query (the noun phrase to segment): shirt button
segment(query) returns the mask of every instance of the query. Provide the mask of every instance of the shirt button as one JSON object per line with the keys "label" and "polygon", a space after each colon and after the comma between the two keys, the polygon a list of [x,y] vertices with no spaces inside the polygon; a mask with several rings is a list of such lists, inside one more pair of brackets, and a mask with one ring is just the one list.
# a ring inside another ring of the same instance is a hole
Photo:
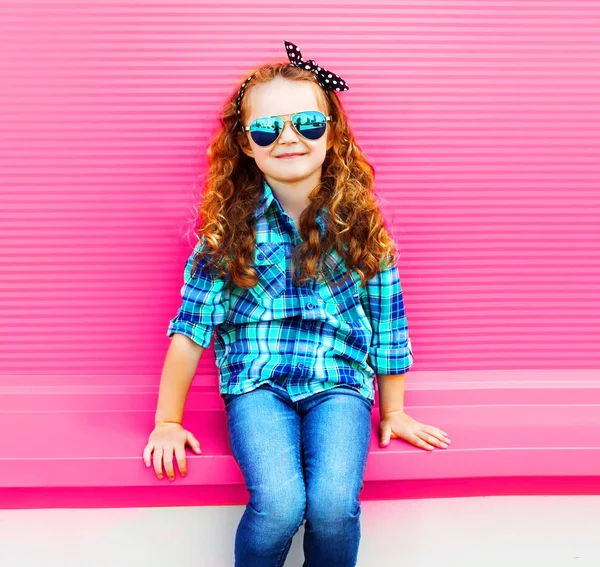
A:
{"label": "shirt button", "polygon": [[297,365],[298,369],[303,369],[304,367],[303,363],[300,363]]}
{"label": "shirt button", "polygon": [[313,309],[315,307],[312,303],[308,303],[307,306],[308,309]]}
{"label": "shirt button", "polygon": [[265,256],[261,253],[260,252],[257,256],[258,259],[260,260],[264,260]]}

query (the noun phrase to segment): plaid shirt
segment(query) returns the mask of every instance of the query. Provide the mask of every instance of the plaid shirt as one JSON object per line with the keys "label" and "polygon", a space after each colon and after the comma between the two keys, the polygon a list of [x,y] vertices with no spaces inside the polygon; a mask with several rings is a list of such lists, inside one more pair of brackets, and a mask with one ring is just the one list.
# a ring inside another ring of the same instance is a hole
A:
{"label": "plaid shirt", "polygon": [[[288,392],[294,402],[327,389],[340,386],[351,387],[374,402],[374,374],[403,374],[412,366],[413,357],[397,267],[389,267],[375,276],[362,289],[359,275],[353,271],[346,282],[336,287],[324,281],[313,282],[297,287],[291,281],[290,258],[292,248],[302,240],[293,221],[284,210],[265,180],[262,199],[256,210],[256,241],[253,266],[260,280],[254,288],[246,289],[236,286],[228,290],[224,278],[215,277],[202,270],[203,261],[199,262],[193,279],[190,274],[194,253],[203,245],[201,239],[187,261],[184,272],[184,284],[181,289],[182,303],[177,314],[169,323],[167,337],[179,332],[203,347],[209,347],[215,329],[215,354],[219,373],[220,395],[246,393],[265,383]],[[331,255],[334,271],[328,278],[337,282],[345,276],[344,260],[335,250]],[[322,209],[316,218],[323,234],[325,228]]]}

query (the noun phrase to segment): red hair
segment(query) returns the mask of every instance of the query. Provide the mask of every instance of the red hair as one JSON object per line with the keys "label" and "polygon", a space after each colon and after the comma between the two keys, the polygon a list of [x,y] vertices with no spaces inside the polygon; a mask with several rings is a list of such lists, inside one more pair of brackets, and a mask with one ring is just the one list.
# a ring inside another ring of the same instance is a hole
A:
{"label": "red hair", "polygon": [[[309,204],[300,217],[299,232],[303,240],[292,252],[292,264],[299,267],[299,277],[294,279],[296,283],[302,283],[323,273],[324,260],[334,249],[342,258],[347,268],[360,273],[362,284],[390,262],[395,263],[395,244],[384,226],[384,220],[373,193],[374,169],[362,153],[351,132],[340,102],[334,91],[324,91],[311,72],[288,64],[277,63],[258,67],[242,98],[240,119],[243,124],[249,111],[247,107],[247,93],[254,85],[268,82],[278,77],[293,81],[308,81],[315,86],[315,91],[326,115],[333,115],[328,127],[332,147],[328,151],[322,167],[321,181],[308,196]],[[241,146],[249,147],[247,136],[241,131],[236,106],[236,91],[222,109],[221,118],[222,127],[212,139],[208,150],[209,164],[204,194],[198,211],[203,221],[197,232],[204,244],[194,260],[192,274],[200,259],[206,259],[206,265],[217,270],[218,276],[224,274],[240,287],[253,287],[259,280],[251,265],[256,235],[255,211],[262,193],[264,177],[254,160],[242,151]],[[317,212],[322,206],[327,209],[325,234],[322,240],[316,218]]]}

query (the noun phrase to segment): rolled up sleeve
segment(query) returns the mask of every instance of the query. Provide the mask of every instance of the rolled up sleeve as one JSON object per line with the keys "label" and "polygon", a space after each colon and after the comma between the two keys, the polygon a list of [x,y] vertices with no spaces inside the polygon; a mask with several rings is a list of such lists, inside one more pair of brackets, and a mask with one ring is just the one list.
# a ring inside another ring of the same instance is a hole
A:
{"label": "rolled up sleeve", "polygon": [[414,362],[398,269],[396,265],[390,265],[366,282],[366,292],[363,296],[362,303],[373,330],[372,340],[369,350],[369,364],[379,374],[402,374],[409,370]]}
{"label": "rolled up sleeve", "polygon": [[192,278],[191,269],[195,255],[203,245],[203,239],[196,246],[186,263],[184,271],[184,283],[180,291],[182,302],[175,317],[170,321],[166,335],[171,338],[176,332],[187,336],[199,345],[206,348],[210,345],[215,328],[226,319],[228,310],[228,294],[225,288],[225,282],[223,278],[213,276],[208,270],[203,268],[205,263],[205,257],[199,262]]}

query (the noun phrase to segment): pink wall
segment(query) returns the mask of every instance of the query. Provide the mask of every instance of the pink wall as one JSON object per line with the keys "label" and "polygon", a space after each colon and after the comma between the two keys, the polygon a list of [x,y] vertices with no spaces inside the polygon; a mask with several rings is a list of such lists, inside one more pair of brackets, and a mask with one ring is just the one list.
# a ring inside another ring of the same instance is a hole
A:
{"label": "pink wall", "polygon": [[[209,138],[217,125],[217,111],[251,65],[269,59],[285,59],[284,39],[299,45],[304,55],[337,72],[351,87],[340,95],[359,143],[376,168],[378,194],[401,253],[402,281],[417,370],[538,369],[588,369],[600,367],[600,168],[599,99],[600,7],[585,1],[525,2],[327,2],[304,1],[303,8],[282,2],[98,3],[45,1],[0,2],[0,385],[83,382],[110,386],[111,376],[129,374],[129,384],[157,384],[168,343],[165,331],[179,304],[183,265],[194,243],[189,236]],[[216,384],[212,347],[202,360],[196,384]]]}

